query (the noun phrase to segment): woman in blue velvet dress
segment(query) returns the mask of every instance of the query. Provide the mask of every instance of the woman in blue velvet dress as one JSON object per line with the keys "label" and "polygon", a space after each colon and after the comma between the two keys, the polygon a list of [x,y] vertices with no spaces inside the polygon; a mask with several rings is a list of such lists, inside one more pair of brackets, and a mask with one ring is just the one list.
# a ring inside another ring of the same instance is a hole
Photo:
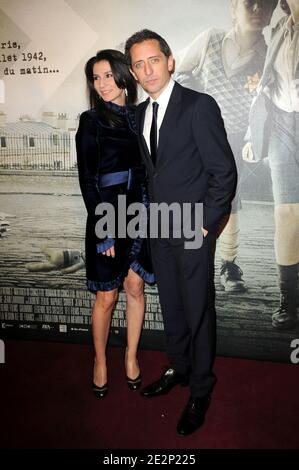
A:
{"label": "woman in blue velvet dress", "polygon": [[133,108],[137,95],[136,84],[121,52],[114,50],[104,50],[99,52],[87,62],[85,70],[90,96],[91,109],[82,113],[76,139],[79,180],[81,191],[88,214],[86,228],[86,266],[87,288],[96,295],[92,313],[92,327],[95,352],[93,383],[93,391],[97,397],[102,398],[107,394],[108,388],[106,357],[106,348],[113,309],[118,296],[119,289],[123,286],[125,290],[127,299],[126,315],[127,321],[127,345],[125,359],[126,378],[129,388],[135,390],[140,387],[141,377],[137,357],[137,349],[144,318],[144,280],[150,283],[154,281],[148,249],[147,238],[108,238],[100,239],[96,236],[95,227],[99,217],[95,215],[95,208],[99,203],[108,202],[117,209],[118,195],[126,196],[126,206],[134,202],[147,202],[143,183],[144,175],[137,140]]}

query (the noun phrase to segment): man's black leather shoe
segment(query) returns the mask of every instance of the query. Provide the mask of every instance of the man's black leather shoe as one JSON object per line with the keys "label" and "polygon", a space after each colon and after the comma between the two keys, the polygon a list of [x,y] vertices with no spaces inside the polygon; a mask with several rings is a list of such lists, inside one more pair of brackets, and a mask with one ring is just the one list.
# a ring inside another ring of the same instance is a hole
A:
{"label": "man's black leather shoe", "polygon": [[177,430],[178,434],[183,435],[188,435],[196,431],[199,427],[203,425],[205,419],[205,415],[208,408],[210,404],[211,398],[210,393],[202,397],[190,397],[186,407],[183,412],[181,416],[177,426]]}
{"label": "man's black leather shoe", "polygon": [[149,385],[142,389],[140,393],[143,397],[150,398],[165,394],[166,394],[175,386],[179,384],[183,386],[188,385],[188,379],[186,375],[181,374],[176,372],[173,368],[169,368],[162,374],[161,378]]}

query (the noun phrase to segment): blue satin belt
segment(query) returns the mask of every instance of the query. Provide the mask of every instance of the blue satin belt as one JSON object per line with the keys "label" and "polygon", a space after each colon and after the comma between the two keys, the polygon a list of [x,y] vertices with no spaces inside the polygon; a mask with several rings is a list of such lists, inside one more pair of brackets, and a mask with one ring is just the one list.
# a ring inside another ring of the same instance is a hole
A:
{"label": "blue satin belt", "polygon": [[132,185],[132,169],[128,169],[130,170],[103,174],[102,173],[99,177],[99,187],[101,188],[115,185],[120,184],[127,183],[127,189],[130,189]]}

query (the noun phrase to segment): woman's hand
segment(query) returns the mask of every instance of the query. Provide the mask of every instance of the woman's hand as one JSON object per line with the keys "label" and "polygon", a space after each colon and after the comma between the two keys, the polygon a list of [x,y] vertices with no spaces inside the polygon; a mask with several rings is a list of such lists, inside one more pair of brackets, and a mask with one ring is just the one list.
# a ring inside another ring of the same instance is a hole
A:
{"label": "woman's hand", "polygon": [[110,256],[114,258],[115,256],[115,249],[113,245],[111,248],[107,249],[107,250],[102,252],[102,255]]}

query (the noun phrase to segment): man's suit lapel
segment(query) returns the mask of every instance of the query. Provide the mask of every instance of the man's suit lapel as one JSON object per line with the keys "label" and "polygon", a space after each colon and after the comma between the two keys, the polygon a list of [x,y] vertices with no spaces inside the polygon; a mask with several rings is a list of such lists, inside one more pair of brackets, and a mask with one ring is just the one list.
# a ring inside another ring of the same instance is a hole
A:
{"label": "man's suit lapel", "polygon": [[143,130],[145,117],[145,113],[149,102],[149,97],[148,99],[139,105],[137,109],[137,126],[138,134],[141,146],[142,153],[151,167],[154,172],[154,168],[150,154],[146,141],[143,135]]}
{"label": "man's suit lapel", "polygon": [[159,165],[159,159],[161,161],[161,156],[166,145],[168,140],[172,134],[172,130],[180,112],[180,108],[179,105],[181,101],[181,86],[175,82],[169,101],[159,132],[159,138],[157,160],[157,165]]}
{"label": "man's suit lapel", "polygon": [[[159,132],[158,152],[157,157],[156,168],[159,164],[159,160],[166,145],[167,141],[171,135],[173,127],[180,113],[181,91],[181,86],[177,83],[175,83],[170,98]],[[143,130],[145,117],[145,113],[149,102],[149,98],[139,105],[137,109],[137,119],[138,133],[140,141],[142,152],[151,167],[154,172],[155,170],[147,144],[143,135]]]}

